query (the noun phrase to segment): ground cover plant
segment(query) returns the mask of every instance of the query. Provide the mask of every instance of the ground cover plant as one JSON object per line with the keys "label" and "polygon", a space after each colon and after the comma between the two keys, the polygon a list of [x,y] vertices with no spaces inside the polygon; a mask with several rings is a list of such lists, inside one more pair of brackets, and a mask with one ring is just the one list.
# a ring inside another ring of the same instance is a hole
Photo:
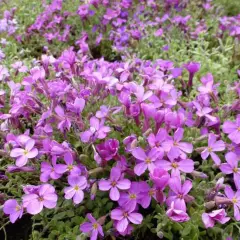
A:
{"label": "ground cover plant", "polygon": [[38,1],[20,0],[1,0],[0,6],[0,239],[17,240],[38,240],[57,239],[61,240],[108,239],[238,239],[240,232],[240,80],[240,2],[236,0],[135,0],[90,0],[84,1],[66,0]]}

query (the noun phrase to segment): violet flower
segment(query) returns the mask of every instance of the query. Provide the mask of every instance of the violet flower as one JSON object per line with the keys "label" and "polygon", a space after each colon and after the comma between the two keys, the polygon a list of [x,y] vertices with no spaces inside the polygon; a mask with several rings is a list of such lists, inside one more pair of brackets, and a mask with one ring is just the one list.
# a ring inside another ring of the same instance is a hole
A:
{"label": "violet flower", "polygon": [[157,148],[153,148],[146,154],[142,148],[138,147],[139,148],[135,148],[132,152],[132,155],[142,163],[138,163],[134,168],[134,170],[135,174],[139,176],[143,174],[147,169],[151,172],[156,168],[156,166],[161,158],[163,157],[163,153],[158,150]]}
{"label": "violet flower", "polygon": [[109,139],[104,142],[97,145],[96,144],[96,149],[101,158],[107,161],[108,161],[114,158],[118,151],[119,145],[119,141],[115,139]]}
{"label": "violet flower", "polygon": [[164,170],[159,168],[155,168],[151,174],[150,172],[150,178],[158,189],[163,190],[164,190],[164,189],[168,184],[168,180],[169,182],[170,177],[167,171]]}
{"label": "violet flower", "polygon": [[167,210],[166,214],[172,221],[179,222],[185,222],[190,220],[190,218],[186,212],[180,209],[176,209],[175,206],[174,202],[172,202],[170,208]]}
{"label": "violet flower", "polygon": [[90,240],[97,240],[99,234],[103,237],[104,235],[102,227],[92,215],[93,214],[87,214],[87,218],[88,218],[90,222],[86,222],[80,225],[80,230],[85,233],[88,233],[90,237]]}
{"label": "violet flower", "polygon": [[191,88],[193,85],[193,78],[196,72],[198,72],[201,66],[201,64],[196,62],[190,62],[184,65],[184,66],[189,73],[188,87]]}
{"label": "violet flower", "polygon": [[120,197],[120,194],[118,189],[123,190],[127,190],[130,188],[131,184],[130,180],[121,178],[121,172],[120,168],[116,167],[114,167],[111,169],[110,178],[109,180],[100,180],[99,185],[99,189],[102,191],[109,191],[110,189],[110,199],[114,201],[118,201]]}
{"label": "violet flower", "polygon": [[230,186],[226,186],[224,191],[226,196],[231,200],[234,207],[234,216],[237,221],[239,221],[240,219],[240,211],[239,213],[240,207],[240,190],[237,190],[235,194]]}
{"label": "violet flower", "polygon": [[44,185],[40,185],[38,189],[36,189],[35,193],[32,193],[26,194],[22,197],[23,203],[23,207],[27,209],[27,212],[33,215],[40,213],[44,207],[51,209],[55,208],[57,204],[57,198],[58,198],[55,192],[55,188],[52,185],[48,184],[42,184]]}
{"label": "violet flower", "polygon": [[97,118],[96,117],[92,117],[90,120],[90,126],[89,130],[86,131],[81,133],[80,136],[82,142],[87,143],[85,142],[95,141],[95,139],[104,139],[107,135],[107,133],[111,131],[110,127],[106,126],[104,126],[104,119],[101,119],[101,121]]}
{"label": "violet flower", "polygon": [[225,156],[227,163],[224,163],[220,165],[220,169],[223,173],[228,174],[233,174],[233,176],[234,182],[238,190],[239,188],[240,190],[240,168],[238,168],[239,157],[234,153],[232,152],[230,152],[225,155]]}
{"label": "violet flower", "polygon": [[237,144],[239,144],[240,142],[240,114],[238,114],[236,120],[236,121],[232,122],[234,121],[225,121],[222,128],[223,128],[223,132],[227,134],[228,134],[228,138],[233,142]]}
{"label": "violet flower", "polygon": [[202,216],[202,220],[206,228],[210,228],[214,227],[215,223],[218,222],[222,224],[224,224],[230,220],[229,216],[228,218],[227,216],[227,212],[226,214],[225,209],[217,209],[219,210],[215,210],[209,213],[203,213]]}
{"label": "violet flower", "polygon": [[134,212],[134,208],[128,208],[127,206],[125,207],[120,207],[115,209],[111,211],[111,219],[116,220],[117,222],[116,228],[120,233],[125,231],[127,228],[130,222],[138,225],[142,223],[143,217],[140,213],[138,213]]}
{"label": "violet flower", "polygon": [[174,202],[174,204],[175,208],[183,211],[186,212],[186,205],[185,201],[187,202],[190,200],[192,200],[188,193],[191,190],[192,186],[192,182],[188,180],[186,180],[182,185],[181,183],[181,179],[178,177],[174,177],[169,180],[169,186],[172,192],[170,193],[168,198],[167,201],[168,206],[171,206],[171,203]]}
{"label": "violet flower", "polygon": [[213,152],[216,152],[225,150],[225,143],[221,140],[216,141],[216,136],[213,134],[209,134],[208,139],[208,146],[205,150],[201,152],[201,158],[205,160],[210,155],[217,166],[218,165],[222,162],[221,161],[220,158]]}
{"label": "violet flower", "polygon": [[68,178],[68,182],[70,186],[65,188],[64,190],[65,196],[63,196],[67,199],[72,199],[73,197],[73,202],[76,204],[78,204],[82,202],[84,198],[84,192],[81,190],[84,190],[87,186],[87,180],[84,176],[70,175]]}
{"label": "violet flower", "polygon": [[178,128],[175,132],[172,140],[166,140],[162,145],[167,154],[168,157],[173,159],[178,157],[181,156],[181,158],[186,158],[186,154],[184,153],[192,153],[193,149],[193,148],[192,144],[185,142],[180,142],[183,137],[184,130],[182,128]]}
{"label": "violet flower", "polygon": [[19,167],[21,167],[27,164],[29,158],[30,159],[34,158],[38,155],[38,151],[37,148],[34,148],[35,142],[33,139],[29,139],[25,144],[25,148],[15,148],[10,152],[10,156],[16,158],[16,165]]}
{"label": "violet flower", "polygon": [[10,219],[11,223],[15,223],[18,218],[20,219],[22,217],[23,213],[23,209],[22,205],[19,205],[17,201],[14,199],[10,199],[6,201],[3,206],[3,212],[6,214],[10,215]]}
{"label": "violet flower", "polygon": [[63,175],[56,172],[56,170],[55,165],[56,167],[56,160],[52,159],[52,164],[51,164],[47,162],[41,162],[41,172],[40,179],[42,182],[46,182],[50,179],[54,179],[54,180],[58,179]]}

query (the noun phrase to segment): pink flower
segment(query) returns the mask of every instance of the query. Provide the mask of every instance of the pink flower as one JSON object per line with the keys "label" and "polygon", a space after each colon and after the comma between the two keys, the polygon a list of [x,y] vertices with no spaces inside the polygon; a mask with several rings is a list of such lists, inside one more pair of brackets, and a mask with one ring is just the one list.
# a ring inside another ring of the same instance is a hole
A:
{"label": "pink flower", "polygon": [[18,203],[15,199],[10,199],[8,200],[4,203],[3,210],[4,213],[10,215],[10,219],[11,223],[14,223],[18,218],[20,219],[22,217],[23,213],[23,207],[20,205]]}
{"label": "pink flower", "polygon": [[67,199],[72,199],[73,197],[73,202],[76,204],[78,204],[82,202],[84,198],[84,192],[81,190],[84,190],[87,186],[87,179],[83,176],[70,175],[68,178],[68,182],[70,186],[65,188],[64,190],[65,196],[63,196]]}
{"label": "pink flower", "polygon": [[92,215],[93,214],[87,214],[87,218],[89,219],[90,223],[88,222],[84,222],[86,223],[81,224],[80,229],[82,232],[90,234],[90,240],[97,240],[98,234],[101,234],[99,235],[104,236],[103,230],[101,226]]}
{"label": "pink flower", "polygon": [[201,158],[205,160],[210,155],[215,163],[216,163],[218,166],[221,162],[220,158],[213,152],[223,151],[225,148],[225,144],[222,140],[216,141],[216,137],[215,135],[210,133],[208,139],[208,147],[202,152],[201,153]]}
{"label": "pink flower", "polygon": [[114,201],[118,201],[120,197],[120,194],[118,189],[123,190],[127,190],[130,188],[131,184],[130,180],[121,178],[121,172],[120,168],[116,167],[113,167],[111,170],[110,179],[108,180],[100,180],[99,185],[99,189],[102,191],[109,191],[110,189],[110,199]]}
{"label": "pink flower", "polygon": [[218,223],[224,224],[230,220],[230,218],[225,216],[227,216],[225,209],[217,209],[219,210],[215,210],[210,213],[203,213],[202,216],[202,220],[206,228],[212,228],[215,224],[215,222],[220,222]]}
{"label": "pink flower", "polygon": [[185,201],[187,201],[192,200],[188,193],[191,190],[192,186],[192,182],[188,180],[186,180],[181,186],[181,179],[178,177],[174,177],[169,180],[169,186],[172,192],[170,192],[167,201],[168,206],[170,206],[172,202],[174,202],[174,206],[175,208],[183,211],[186,212],[186,205]]}
{"label": "pink flower", "polygon": [[184,153],[192,153],[193,149],[193,148],[192,144],[185,142],[180,142],[180,141],[183,137],[184,130],[182,128],[178,128],[175,132],[173,138],[173,139],[165,141],[162,145],[167,154],[168,157],[173,159],[178,157],[181,156],[182,158],[186,158],[186,154]]}
{"label": "pink flower", "polygon": [[116,228],[120,233],[125,231],[127,228],[130,222],[138,225],[142,223],[143,217],[141,214],[134,212],[134,209],[122,208],[117,208],[111,211],[111,219],[116,220],[117,222]]}
{"label": "pink flower", "polygon": [[142,148],[138,147],[139,148],[135,148],[132,152],[132,155],[141,162],[137,164],[134,168],[134,170],[135,174],[139,176],[143,174],[147,169],[151,172],[156,168],[156,166],[159,161],[158,159],[161,159],[163,155],[163,153],[161,152],[156,148],[151,149],[149,153],[148,151],[147,155]]}
{"label": "pink flower", "polygon": [[168,184],[168,180],[169,182],[170,177],[167,171],[164,170],[159,168],[155,168],[151,174],[150,172],[150,178],[158,189],[163,190]]}
{"label": "pink flower", "polygon": [[23,201],[23,208],[24,206],[27,210],[27,212],[33,215],[40,213],[44,207],[51,209],[55,208],[57,204],[57,196],[55,192],[55,188],[52,185],[48,184],[44,184],[42,185],[32,193],[26,194],[22,197]]}
{"label": "pink flower", "polygon": [[225,121],[223,125],[223,132],[227,134],[228,134],[228,138],[235,143],[238,144],[240,143],[240,114],[238,114],[236,119],[237,120],[233,122],[231,121]]}
{"label": "pink flower", "polygon": [[19,167],[21,167],[27,164],[28,159],[30,159],[34,158],[38,155],[38,151],[37,148],[34,148],[35,142],[33,139],[29,139],[25,144],[25,148],[15,148],[10,152],[10,156],[16,158],[16,165]]}
{"label": "pink flower", "polygon": [[240,190],[236,190],[238,191],[235,193],[233,191],[231,187],[227,186],[225,188],[225,195],[231,200],[234,207],[234,216],[237,221],[240,221],[240,211],[239,213],[240,205]]}
{"label": "pink flower", "polygon": [[186,212],[182,210],[176,209],[174,205],[174,201],[173,203],[172,201],[171,206],[167,211],[166,214],[172,221],[179,222],[184,222],[189,221],[190,218]]}
{"label": "pink flower", "polygon": [[234,153],[232,152],[228,152],[225,157],[227,161],[227,163],[224,163],[220,165],[220,169],[223,173],[228,174],[233,174],[234,183],[239,190],[240,186],[240,168],[238,168],[238,164],[239,160],[238,156]]}

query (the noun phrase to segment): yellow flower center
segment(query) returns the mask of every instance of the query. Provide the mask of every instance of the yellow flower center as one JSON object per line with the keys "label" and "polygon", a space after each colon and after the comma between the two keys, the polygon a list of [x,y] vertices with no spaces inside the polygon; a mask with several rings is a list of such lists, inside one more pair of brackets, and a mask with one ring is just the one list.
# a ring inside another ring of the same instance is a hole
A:
{"label": "yellow flower center", "polygon": [[28,154],[28,150],[24,150],[24,155],[27,155]]}
{"label": "yellow flower center", "polygon": [[235,167],[233,170],[234,173],[238,173],[238,168]]}
{"label": "yellow flower center", "polygon": [[79,190],[79,186],[76,185],[74,188],[75,191],[78,191]]}
{"label": "yellow flower center", "polygon": [[232,200],[232,201],[235,205],[238,201],[237,198],[234,197]]}
{"label": "yellow flower center", "polygon": [[128,217],[128,213],[126,212],[124,212],[123,215],[124,217]]}
{"label": "yellow flower center", "polygon": [[155,194],[155,190],[153,189],[151,189],[148,194],[150,195],[148,196],[153,196]]}
{"label": "yellow flower center", "polygon": [[171,165],[172,167],[176,169],[178,166],[179,165],[175,162],[174,161]]}
{"label": "yellow flower center", "polygon": [[68,168],[68,172],[69,171],[73,170],[73,165],[68,165],[67,170]]}
{"label": "yellow flower center", "polygon": [[118,184],[116,183],[118,182],[114,181],[110,184],[114,187]]}
{"label": "yellow flower center", "polygon": [[176,146],[178,146],[178,143],[174,141],[173,145]]}
{"label": "yellow flower center", "polygon": [[238,127],[237,130],[238,131],[240,132],[240,127]]}
{"label": "yellow flower center", "polygon": [[208,152],[212,152],[212,148],[210,147],[208,147]]}
{"label": "yellow flower center", "polygon": [[43,197],[39,197],[38,200],[39,201],[44,201],[44,198]]}
{"label": "yellow flower center", "polygon": [[150,158],[146,158],[145,162],[147,163],[145,164],[150,164],[152,162]]}
{"label": "yellow flower center", "polygon": [[130,194],[130,199],[136,199],[136,194]]}
{"label": "yellow flower center", "polygon": [[15,208],[16,211],[20,211],[21,209],[21,208],[18,204]]}
{"label": "yellow flower center", "polygon": [[93,224],[93,229],[97,230],[96,229],[98,228],[98,224],[96,223]]}

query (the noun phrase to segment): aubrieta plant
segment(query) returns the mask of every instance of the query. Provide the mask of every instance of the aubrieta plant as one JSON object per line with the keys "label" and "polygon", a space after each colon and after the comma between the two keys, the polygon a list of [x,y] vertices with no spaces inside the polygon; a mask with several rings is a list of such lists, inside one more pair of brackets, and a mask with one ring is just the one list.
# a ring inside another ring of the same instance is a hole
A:
{"label": "aubrieta plant", "polygon": [[[240,16],[223,16],[211,0],[188,1],[184,0],[124,0],[112,1],[106,0],[72,1],[54,0],[42,2],[42,11],[30,25],[25,26],[18,18],[18,6],[4,11],[0,21],[0,184],[1,230],[6,240],[8,233],[7,228],[30,218],[31,231],[25,239],[39,240],[54,239],[92,239],[237,239],[240,233],[240,115],[240,63],[237,52],[240,36]],[[219,51],[226,65],[217,64]],[[221,72],[215,71],[220,68],[229,79],[219,79]],[[0,7],[9,8],[11,4],[0,1]],[[154,43],[159,45],[152,57]],[[200,47],[207,55],[202,57]],[[20,55],[12,57],[17,51]]]}

